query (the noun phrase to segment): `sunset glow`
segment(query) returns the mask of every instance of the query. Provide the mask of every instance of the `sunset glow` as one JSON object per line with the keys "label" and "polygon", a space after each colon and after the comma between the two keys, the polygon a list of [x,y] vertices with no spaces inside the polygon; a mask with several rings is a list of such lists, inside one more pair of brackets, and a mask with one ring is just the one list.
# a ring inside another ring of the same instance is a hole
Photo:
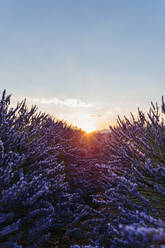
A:
{"label": "sunset glow", "polygon": [[95,131],[97,129],[95,123],[94,123],[91,121],[86,121],[82,123],[81,122],[80,128],[86,132],[87,133],[89,133]]}

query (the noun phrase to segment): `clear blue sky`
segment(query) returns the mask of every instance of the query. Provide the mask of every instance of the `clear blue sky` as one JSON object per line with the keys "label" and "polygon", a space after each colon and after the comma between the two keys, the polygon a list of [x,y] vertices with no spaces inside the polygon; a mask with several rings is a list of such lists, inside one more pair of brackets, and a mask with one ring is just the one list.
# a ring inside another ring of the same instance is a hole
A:
{"label": "clear blue sky", "polygon": [[93,123],[98,128],[107,127],[117,114],[127,114],[131,111],[135,113],[138,105],[145,110],[149,108],[150,100],[159,101],[165,90],[165,33],[164,29],[165,23],[165,0],[159,0],[46,0],[30,0],[26,1],[18,0],[0,0],[0,90],[7,89],[8,93],[12,93],[16,100],[27,96],[29,105],[36,103],[41,110],[49,112],[60,118],[67,120],[80,127],[82,122]]}

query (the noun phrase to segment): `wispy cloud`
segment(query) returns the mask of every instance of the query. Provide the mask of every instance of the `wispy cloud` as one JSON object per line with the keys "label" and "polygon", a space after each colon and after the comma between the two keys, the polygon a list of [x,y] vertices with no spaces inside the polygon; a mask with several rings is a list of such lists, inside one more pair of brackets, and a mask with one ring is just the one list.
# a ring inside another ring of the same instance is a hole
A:
{"label": "wispy cloud", "polygon": [[63,106],[74,108],[88,108],[92,107],[92,104],[88,104],[88,103],[82,101],[82,100],[75,98],[70,98],[62,99],[55,97],[51,98],[47,98],[41,97],[43,98],[39,98],[23,97],[27,99],[27,101],[33,103],[38,104],[42,104],[51,105],[51,104]]}
{"label": "wispy cloud", "polygon": [[90,117],[95,118],[100,118],[104,115],[100,114],[91,114]]}

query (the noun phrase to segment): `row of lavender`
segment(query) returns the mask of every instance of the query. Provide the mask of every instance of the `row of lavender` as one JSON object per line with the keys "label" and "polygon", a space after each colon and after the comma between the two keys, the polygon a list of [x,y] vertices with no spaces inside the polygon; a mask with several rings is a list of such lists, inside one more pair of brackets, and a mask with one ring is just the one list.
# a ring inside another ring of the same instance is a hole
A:
{"label": "row of lavender", "polygon": [[41,113],[36,113],[36,107],[32,107],[29,112],[26,106],[25,101],[17,105],[16,109],[10,108],[10,96],[7,96],[4,90],[0,104],[0,193],[0,247],[38,247],[51,238],[51,234],[60,236],[63,231],[66,227],[67,223],[72,221],[79,206],[75,207],[75,202],[78,202],[78,195],[70,192],[69,185],[65,179],[64,165],[62,161],[58,161],[64,147],[63,143],[63,139],[72,134],[74,131],[66,127],[64,123],[54,121],[51,117]]}
{"label": "row of lavender", "polygon": [[79,130],[69,127],[65,123],[54,120],[51,116],[38,112],[35,106],[28,110],[25,101],[19,104],[14,108],[10,108],[10,98],[4,90],[0,103],[0,248],[64,247],[106,247],[110,248],[161,247],[165,242],[165,124],[163,118],[165,111],[165,106],[163,98],[161,109],[156,105],[152,105],[150,111],[146,116],[139,110],[138,118],[118,120],[118,127],[112,128],[109,137],[109,143],[100,140],[100,152],[95,154],[89,154],[91,151],[86,140],[86,147],[82,146],[83,133]]}

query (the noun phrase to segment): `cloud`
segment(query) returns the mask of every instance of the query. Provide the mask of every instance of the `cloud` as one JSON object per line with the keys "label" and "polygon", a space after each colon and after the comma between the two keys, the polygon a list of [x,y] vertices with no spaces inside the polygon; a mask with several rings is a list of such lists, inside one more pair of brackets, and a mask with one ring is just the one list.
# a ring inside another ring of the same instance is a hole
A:
{"label": "cloud", "polygon": [[79,99],[73,98],[60,99],[55,97],[53,98],[37,98],[25,97],[29,103],[30,102],[37,104],[42,104],[49,105],[51,104],[63,106],[74,108],[88,108],[92,107],[92,104],[88,104]]}
{"label": "cloud", "polygon": [[95,118],[100,118],[104,115],[100,114],[91,114],[90,117]]}

